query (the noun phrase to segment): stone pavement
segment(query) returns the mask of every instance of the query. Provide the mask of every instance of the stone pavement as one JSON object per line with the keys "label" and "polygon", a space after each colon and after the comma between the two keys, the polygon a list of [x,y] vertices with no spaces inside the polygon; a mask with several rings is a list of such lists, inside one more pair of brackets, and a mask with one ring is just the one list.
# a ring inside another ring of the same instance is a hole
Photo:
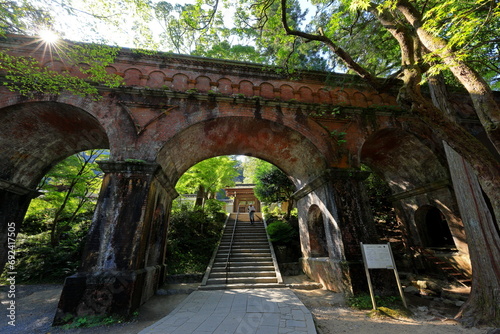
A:
{"label": "stone pavement", "polygon": [[170,333],[181,334],[236,333],[240,334],[255,333],[267,334],[300,333],[317,334],[311,313],[291,290],[287,288],[265,289],[211,290],[194,291],[170,314],[149,327],[143,330],[138,334],[163,334]]}

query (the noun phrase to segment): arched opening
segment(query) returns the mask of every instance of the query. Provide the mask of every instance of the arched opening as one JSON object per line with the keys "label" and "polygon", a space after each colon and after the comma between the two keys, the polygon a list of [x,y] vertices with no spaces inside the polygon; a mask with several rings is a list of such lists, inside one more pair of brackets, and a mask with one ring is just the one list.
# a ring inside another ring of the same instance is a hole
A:
{"label": "arched opening", "polygon": [[57,163],[78,152],[94,149],[109,149],[109,141],[106,132],[97,119],[86,111],[71,105],[55,102],[33,102],[18,104],[4,108],[0,112],[0,152],[3,158],[0,162],[0,173],[2,180],[14,183],[29,188],[35,188],[41,178]]}
{"label": "arched opening", "polygon": [[170,139],[159,152],[156,160],[174,183],[181,175],[192,166],[201,161],[215,156],[232,155],[244,155],[258,158],[273,164],[285,172],[293,181],[298,188],[320,172],[325,169],[327,165],[325,155],[313,142],[298,132],[286,126],[269,120],[245,117],[224,117],[215,119],[210,119],[190,126]]}
{"label": "arched opening", "polygon": [[418,227],[421,240],[424,247],[435,248],[454,248],[455,244],[449,227],[444,215],[438,208],[431,206],[421,206],[415,213],[415,219]]}
{"label": "arched opening", "polygon": [[[20,230],[27,210],[32,199],[38,195],[38,186],[43,177],[57,164],[66,158],[83,151],[95,149],[109,149],[109,142],[106,132],[97,119],[92,115],[83,109],[67,104],[55,102],[32,102],[16,104],[0,110],[0,153],[3,157],[0,161],[0,212],[8,213],[0,216],[0,226],[7,226],[7,222],[16,222],[16,234]],[[0,252],[0,266],[3,266],[7,252]],[[57,239],[64,236],[64,228],[55,232]],[[71,222],[76,219],[70,214],[68,218]],[[6,245],[6,238],[0,241]]]}
{"label": "arched opening", "polygon": [[99,193],[101,187],[103,174],[96,161],[107,159],[109,151],[105,150],[87,150],[70,156],[58,163],[44,175],[37,188],[39,195],[31,201],[16,238],[16,248],[18,252],[16,267],[20,273],[19,280],[26,282],[63,282],[66,277],[77,272],[80,264],[88,232],[90,228]]}
{"label": "arched opening", "polygon": [[317,205],[313,205],[309,210],[307,218],[307,223],[309,235],[309,240],[311,253],[311,257],[328,257],[328,250],[326,238],[325,228],[322,213],[320,209]]}
{"label": "arched opening", "polygon": [[[446,166],[442,161],[442,157],[439,145],[405,131],[393,128],[377,131],[368,138],[361,149],[361,162],[365,164],[385,182],[390,187],[390,193],[386,195],[386,200],[393,204],[397,219],[396,223],[401,226],[401,232],[396,235],[391,235],[393,231],[388,229],[380,236],[388,241],[392,238],[399,246],[394,253],[397,261],[402,261],[398,264],[402,269],[406,265],[410,270],[415,264],[405,259],[414,257],[414,246],[422,246],[422,238],[425,238],[425,245],[453,243],[448,230],[446,237],[442,234],[437,240],[432,240],[430,235],[427,231],[426,221],[432,221],[434,232],[443,230],[446,220],[450,219],[459,224],[458,212],[454,212],[456,205],[454,196],[449,187],[449,173]],[[418,213],[417,209],[424,207],[436,207],[437,205],[446,218],[443,225],[443,218],[432,209],[427,219],[427,210]],[[395,237],[400,238],[399,242],[393,239]]]}
{"label": "arched opening", "polygon": [[[169,179],[175,181],[192,166],[203,160],[216,156],[237,155],[252,157],[268,162],[284,172],[292,181],[295,186],[294,192],[303,184],[307,184],[308,180],[325,169],[327,164],[325,157],[314,143],[295,130],[283,125],[269,120],[245,117],[224,117],[203,121],[190,126],[177,134],[166,143],[160,151],[157,157],[158,162]],[[297,240],[293,256],[297,263],[300,256],[300,244]],[[287,253],[285,258],[290,258]],[[299,255],[295,254],[298,249]],[[299,237],[295,233],[295,238]]]}

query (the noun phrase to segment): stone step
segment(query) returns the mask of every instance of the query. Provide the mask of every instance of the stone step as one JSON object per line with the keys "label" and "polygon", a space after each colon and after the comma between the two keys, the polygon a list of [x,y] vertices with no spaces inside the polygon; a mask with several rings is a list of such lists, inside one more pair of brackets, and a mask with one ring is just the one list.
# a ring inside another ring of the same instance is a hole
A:
{"label": "stone step", "polygon": [[[261,271],[274,271],[275,269],[273,265],[269,265],[263,266],[264,265],[256,266],[248,266],[242,265],[238,266],[232,265],[230,264],[229,268],[229,272],[240,272]],[[224,272],[226,271],[225,264],[219,267],[212,267],[212,271],[210,272]]]}
{"label": "stone step", "polygon": [[[220,241],[219,247],[204,286],[199,288],[204,289],[246,288],[261,287],[284,287],[284,284],[278,284],[278,276],[273,262],[272,253],[266,232],[262,223],[248,224],[250,223],[237,223],[235,230],[234,227],[234,222],[229,222]],[[230,262],[226,262],[229,258]]]}
{"label": "stone step", "polygon": [[[261,268],[269,266],[274,266],[273,262],[270,260],[263,261],[265,260],[261,261],[230,261],[228,267],[229,265],[230,270],[235,270],[235,268],[248,267],[256,267]],[[227,263],[223,262],[219,262],[221,263],[214,263],[212,267],[213,268],[212,270],[216,268],[225,268]]]}
{"label": "stone step", "polygon": [[215,260],[217,262],[226,262],[228,258],[232,261],[234,262],[238,262],[237,259],[248,258],[249,260],[253,260],[257,258],[257,260],[267,259],[266,260],[272,259],[271,254],[270,252],[266,253],[253,253],[255,254],[248,253],[250,254],[242,253],[235,253],[233,251],[229,257],[227,253],[217,254]]}
{"label": "stone step", "polygon": [[266,234],[254,234],[250,233],[248,234],[242,234],[234,235],[234,237],[229,236],[225,236],[221,239],[224,241],[230,241],[231,239],[235,240],[235,239],[239,240],[238,239],[248,240],[249,241],[255,239],[267,240],[267,238]]}
{"label": "stone step", "polygon": [[214,278],[222,278],[229,277],[233,278],[264,277],[276,277],[276,275],[275,271],[242,271],[232,272],[232,271],[227,273],[225,271],[221,272],[212,272],[209,277],[209,279]]}
{"label": "stone step", "polygon": [[[239,249],[241,250],[232,249],[231,253],[230,254],[231,257],[235,256],[239,256],[239,257],[243,256],[256,257],[266,257],[271,255],[271,251],[269,250],[257,250],[253,251],[250,249]],[[216,256],[216,258],[227,258],[229,254],[230,253],[226,250],[227,251],[219,251]]]}
{"label": "stone step", "polygon": [[[255,262],[272,261],[272,258],[270,254],[262,254],[258,256],[250,256],[236,255],[232,255],[228,258],[232,262]],[[227,259],[227,256],[221,256],[215,258],[215,263],[222,262],[226,263]]]}
{"label": "stone step", "polygon": [[[259,239],[250,240],[244,239],[246,240],[234,240],[232,246],[235,247],[243,247],[252,248],[253,246],[264,247],[264,243],[266,242],[267,244],[267,240]],[[222,247],[227,247],[231,246],[229,240],[222,243]],[[269,245],[266,247],[269,248]]]}
{"label": "stone step", "polygon": [[248,277],[238,278],[239,277],[235,278],[227,278],[229,279],[221,278],[209,278],[207,281],[207,285],[233,284],[246,284],[267,283],[277,283],[277,278],[275,277],[256,277],[252,278]]}
{"label": "stone step", "polygon": [[234,243],[235,242],[256,242],[260,241],[262,242],[267,241],[267,237],[264,235],[260,236],[256,235],[246,235],[240,236],[242,235],[236,235],[238,236],[230,237],[223,237],[220,242],[231,242],[232,239]]}
{"label": "stone step", "polygon": [[[248,249],[261,250],[270,250],[270,248],[268,244],[260,243],[250,244],[244,243],[246,244],[241,244],[233,245],[231,248],[234,250],[244,250]],[[226,251],[230,249],[230,245],[222,245],[217,249],[220,251]]]}
{"label": "stone step", "polygon": [[217,284],[201,286],[198,287],[199,290],[212,290],[235,289],[250,289],[254,288],[258,289],[273,288],[285,288],[286,286],[285,284],[275,283],[263,283],[243,284],[239,283],[237,284]]}

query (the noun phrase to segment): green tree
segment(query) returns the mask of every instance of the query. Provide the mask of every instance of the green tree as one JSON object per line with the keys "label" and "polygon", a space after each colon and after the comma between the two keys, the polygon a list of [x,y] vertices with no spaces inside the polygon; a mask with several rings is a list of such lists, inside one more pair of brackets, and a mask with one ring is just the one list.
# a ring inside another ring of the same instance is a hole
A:
{"label": "green tree", "polygon": [[259,159],[259,163],[255,173],[256,185],[254,189],[255,194],[261,202],[275,203],[288,202],[287,210],[285,218],[286,220],[290,217],[294,204],[292,196],[295,191],[295,186],[285,173],[275,166]]}
{"label": "green tree", "polygon": [[245,156],[242,161],[243,172],[243,176],[244,178],[243,183],[252,184],[256,182],[257,182],[255,174],[258,167],[261,163],[261,159]]}
{"label": "green tree", "polygon": [[197,195],[195,206],[203,207],[206,201],[211,198],[215,198],[216,193],[222,188],[234,185],[234,178],[238,176],[239,174],[235,168],[238,162],[227,156],[221,156],[202,161],[192,167],[182,175],[177,184],[176,187],[177,192],[181,194],[189,194],[196,193]]}
{"label": "green tree", "polygon": [[39,190],[42,195],[32,200],[26,216],[27,229],[43,231],[47,229],[50,230],[50,243],[52,247],[56,247],[60,243],[61,234],[71,229],[78,215],[84,211],[93,211],[102,180],[102,175],[96,162],[103,154],[103,150],[92,150],[82,152],[69,157],[56,165],[47,173],[40,183]]}

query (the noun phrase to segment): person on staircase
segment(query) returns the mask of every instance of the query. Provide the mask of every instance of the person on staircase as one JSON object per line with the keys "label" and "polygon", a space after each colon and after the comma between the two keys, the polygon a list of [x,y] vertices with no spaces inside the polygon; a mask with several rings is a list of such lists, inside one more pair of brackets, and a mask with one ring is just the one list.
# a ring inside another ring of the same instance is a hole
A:
{"label": "person on staircase", "polygon": [[256,210],[253,204],[251,204],[248,208],[249,215],[250,219],[250,223],[253,224],[255,220],[254,219],[254,215]]}

